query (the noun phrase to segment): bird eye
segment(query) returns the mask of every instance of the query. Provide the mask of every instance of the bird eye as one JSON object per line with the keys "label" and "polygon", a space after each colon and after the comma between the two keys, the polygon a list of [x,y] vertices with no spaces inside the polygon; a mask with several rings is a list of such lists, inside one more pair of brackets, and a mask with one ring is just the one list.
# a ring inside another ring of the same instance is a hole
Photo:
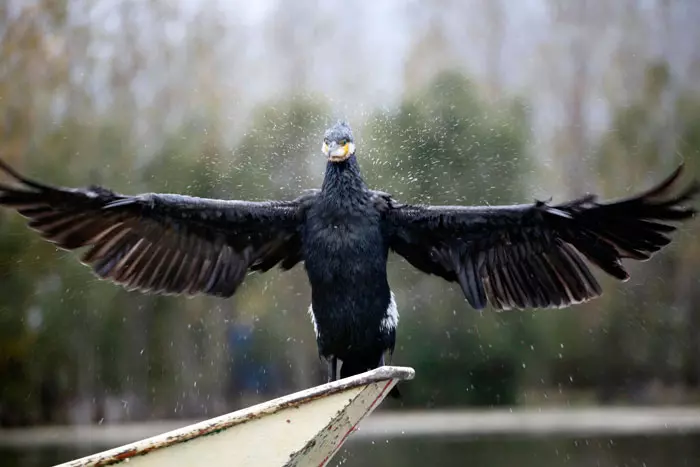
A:
{"label": "bird eye", "polygon": [[344,146],[346,143],[347,145],[347,139],[343,139],[339,141],[339,145]]}

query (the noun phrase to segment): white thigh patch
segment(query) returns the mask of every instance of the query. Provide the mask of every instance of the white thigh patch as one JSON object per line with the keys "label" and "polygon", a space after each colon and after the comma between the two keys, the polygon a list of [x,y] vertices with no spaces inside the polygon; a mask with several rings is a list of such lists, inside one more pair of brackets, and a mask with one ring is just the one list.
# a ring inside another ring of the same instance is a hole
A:
{"label": "white thigh patch", "polygon": [[313,324],[314,332],[317,338],[318,338],[318,329],[314,313],[313,314],[313,309],[311,304],[310,304],[308,309],[308,313],[310,317],[312,324]]}
{"label": "white thigh patch", "polygon": [[385,316],[382,320],[380,324],[380,328],[387,331],[391,330],[395,330],[398,324],[399,319],[399,315],[395,298],[393,291],[392,293],[391,291],[390,300]]}

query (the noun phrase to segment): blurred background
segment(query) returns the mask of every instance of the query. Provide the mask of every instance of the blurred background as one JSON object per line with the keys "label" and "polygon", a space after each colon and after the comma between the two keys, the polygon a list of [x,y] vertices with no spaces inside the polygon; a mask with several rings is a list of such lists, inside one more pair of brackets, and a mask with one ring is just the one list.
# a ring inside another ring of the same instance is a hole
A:
{"label": "blurred background", "polygon": [[[482,204],[530,202],[535,198],[560,201],[592,191],[614,198],[647,188],[685,161],[690,173],[700,175],[700,4],[695,0],[461,0],[344,2],[340,0],[206,0],[6,0],[0,3],[0,157],[30,176],[62,185],[102,184],[127,194],[160,190],[200,196],[255,200],[289,198],[320,184],[326,163],[320,149],[322,130],[338,118],[348,119],[356,132],[359,162],[370,185],[407,202]],[[0,426],[61,425],[210,417],[325,381],[325,366],[318,360],[313,331],[305,312],[311,297],[303,268],[249,277],[233,299],[152,297],[100,282],[71,255],[40,240],[15,213],[0,210]],[[607,293],[597,301],[567,309],[501,313],[470,310],[458,287],[417,272],[397,256],[390,259],[390,280],[402,315],[394,363],[416,368],[416,380],[403,385],[404,404],[385,404],[385,410],[606,405],[692,405],[700,403],[700,221],[682,227],[669,248],[646,263],[627,264],[633,279],[621,285],[597,273]],[[699,465],[698,436],[657,439],[528,441],[480,439],[403,444],[379,441],[368,450],[351,443],[342,455],[346,465],[409,465],[422,455],[442,465],[461,465],[464,458],[480,459],[478,465],[627,465]],[[78,451],[0,450],[0,465],[47,465],[72,458]]]}

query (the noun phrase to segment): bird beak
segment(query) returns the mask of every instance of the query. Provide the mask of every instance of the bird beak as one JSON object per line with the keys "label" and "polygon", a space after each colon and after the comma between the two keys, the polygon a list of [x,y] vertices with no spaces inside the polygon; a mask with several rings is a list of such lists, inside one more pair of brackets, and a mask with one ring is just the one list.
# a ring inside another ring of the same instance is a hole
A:
{"label": "bird beak", "polygon": [[337,142],[331,142],[329,143],[324,143],[322,150],[329,159],[334,162],[339,162],[344,160],[348,158],[353,152],[353,143],[347,143],[341,147]]}

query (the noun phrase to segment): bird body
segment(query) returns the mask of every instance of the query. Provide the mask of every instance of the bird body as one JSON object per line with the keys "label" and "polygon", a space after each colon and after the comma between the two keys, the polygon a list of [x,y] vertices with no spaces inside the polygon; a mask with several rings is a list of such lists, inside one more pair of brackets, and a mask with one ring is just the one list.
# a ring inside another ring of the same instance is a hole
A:
{"label": "bird body", "polygon": [[594,194],[554,206],[543,202],[510,206],[425,206],[400,203],[388,194],[368,189],[361,175],[350,126],[340,121],[324,133],[323,151],[328,160],[323,186],[290,201],[227,201],[168,194],[122,195],[102,187],[58,188],[25,178],[0,160],[0,169],[16,181],[11,186],[0,182],[0,203],[28,218],[30,227],[59,247],[69,250],[87,248],[81,259],[100,277],[119,283],[129,289],[162,294],[232,296],[249,271],[264,272],[277,265],[286,271],[303,261],[311,286],[311,311],[320,356],[330,362],[329,380],[336,380],[339,361],[341,378],[383,365],[385,353],[394,351],[398,318],[396,302],[388,284],[386,266],[390,250],[421,271],[459,284],[469,305],[479,310],[489,305],[498,310],[568,306],[598,297],[603,291],[583,258],[621,281],[628,278],[622,259],[646,260],[670,242],[669,234],[677,228],[673,224],[693,217],[695,210],[684,205],[700,191],[698,182],[680,186],[681,166],[655,187],[640,194],[614,202],[599,202]]}
{"label": "bird body", "polygon": [[340,163],[329,162],[323,187],[306,214],[302,235],[302,244],[305,266],[312,289],[312,312],[320,354],[327,359],[338,359],[342,361],[341,375],[357,373],[378,367],[385,351],[394,349],[396,323],[398,317],[387,279],[386,265],[389,251],[389,239],[381,214],[375,205],[374,197],[362,181],[355,155]]}

